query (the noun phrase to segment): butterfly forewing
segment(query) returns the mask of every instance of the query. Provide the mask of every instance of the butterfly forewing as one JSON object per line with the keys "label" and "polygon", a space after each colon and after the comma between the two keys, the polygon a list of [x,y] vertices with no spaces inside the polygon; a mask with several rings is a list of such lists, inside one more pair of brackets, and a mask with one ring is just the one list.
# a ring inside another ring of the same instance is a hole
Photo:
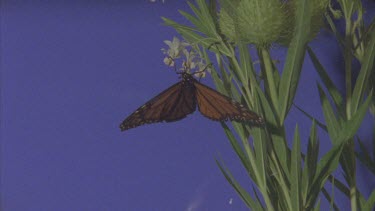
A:
{"label": "butterfly forewing", "polygon": [[191,84],[184,85],[181,81],[172,86],[155,97],[149,101],[139,108],[122,122],[120,128],[122,131],[139,126],[144,124],[153,123],[164,121],[168,122],[175,121],[179,120],[185,117],[189,114],[195,111],[196,105],[194,94],[194,86]]}
{"label": "butterfly forewing", "polygon": [[209,87],[202,84],[195,80],[194,84],[196,92],[196,97],[199,111],[205,116],[213,120],[218,121],[224,121],[228,119],[241,122],[250,122],[256,124],[263,124],[263,119],[256,114],[256,113],[249,110],[243,105],[224,95],[216,91]]}
{"label": "butterfly forewing", "polygon": [[153,123],[162,121],[161,116],[163,115],[163,111],[165,107],[165,102],[170,102],[169,99],[178,94],[181,84],[177,83],[172,86],[155,97],[140,107],[128,117],[121,123],[120,128],[122,131],[142,125],[148,123]]}

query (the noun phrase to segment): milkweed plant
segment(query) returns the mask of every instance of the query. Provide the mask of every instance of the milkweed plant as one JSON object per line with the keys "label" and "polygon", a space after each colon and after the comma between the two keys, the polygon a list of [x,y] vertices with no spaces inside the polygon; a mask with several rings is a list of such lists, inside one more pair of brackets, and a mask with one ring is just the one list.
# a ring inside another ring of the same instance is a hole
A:
{"label": "milkweed plant", "polygon": [[[340,210],[333,192],[339,191],[346,196],[352,210],[373,210],[375,202],[375,190],[367,197],[360,192],[356,184],[356,162],[361,161],[375,177],[375,136],[373,140],[372,156],[356,134],[368,111],[375,110],[374,101],[375,73],[375,21],[366,26],[363,19],[364,10],[360,0],[292,0],[285,1],[275,0],[198,0],[189,4],[191,12],[179,11],[191,24],[184,25],[163,17],[164,24],[172,27],[180,34],[184,41],[175,40],[166,42],[170,49],[163,50],[166,55],[164,62],[169,66],[174,66],[175,59],[184,55],[186,59],[184,64],[200,69],[204,64],[212,64],[210,74],[218,91],[246,105],[264,118],[267,123],[262,127],[252,127],[245,123],[220,123],[226,135],[251,181],[256,188],[252,189],[238,183],[235,177],[222,159],[217,158],[217,164],[224,176],[250,210],[286,210],[320,210],[321,196],[329,201],[331,209]],[[288,140],[285,122],[294,101],[305,56],[310,58],[320,79],[315,88],[319,95],[325,121],[319,122],[310,114],[298,107],[302,114],[311,119],[311,125],[295,125],[293,140]],[[316,36],[324,25],[333,34],[340,46],[344,60],[342,65],[345,76],[345,94],[340,92],[309,44]],[[274,45],[288,48],[283,69],[278,69],[270,53]],[[328,134],[328,138],[332,145],[329,151],[320,156],[318,129]],[[300,127],[310,127],[310,134],[304,141],[300,136]],[[359,75],[353,79],[353,61],[360,63]],[[256,49],[258,61],[254,63],[249,52],[250,48]],[[344,179],[341,180],[332,175],[337,169],[341,169]],[[337,30],[339,21],[344,23],[344,30]],[[334,191],[325,190],[326,185],[331,185]],[[354,147],[357,142],[360,147],[357,152]],[[193,50],[187,51],[188,46]]]}

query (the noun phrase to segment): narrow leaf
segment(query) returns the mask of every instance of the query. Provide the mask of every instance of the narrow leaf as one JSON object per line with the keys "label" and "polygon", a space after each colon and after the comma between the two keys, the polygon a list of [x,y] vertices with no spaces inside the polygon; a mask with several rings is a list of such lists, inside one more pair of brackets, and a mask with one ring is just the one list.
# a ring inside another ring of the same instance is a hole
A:
{"label": "narrow leaf", "polygon": [[357,109],[359,105],[362,100],[366,90],[367,90],[367,87],[372,69],[374,68],[375,59],[375,26],[369,33],[370,40],[369,41],[366,46],[363,60],[361,68],[357,79],[355,85],[353,93],[352,104],[352,113],[354,113]]}
{"label": "narrow leaf", "polygon": [[248,207],[254,210],[263,210],[262,206],[251,198],[251,197],[245,189],[239,185],[239,184],[234,178],[231,174],[225,167],[221,165],[219,161],[216,160],[216,162],[220,170],[223,174],[227,180],[232,186],[240,196],[241,198],[245,203]]}
{"label": "narrow leaf", "polygon": [[315,207],[314,206],[314,211],[320,211],[321,210],[320,207],[320,200],[318,200],[318,201]]}
{"label": "narrow leaf", "polygon": [[[334,103],[335,103],[336,108],[342,108],[343,100],[339,91],[330,78],[327,73],[325,69],[317,58],[315,54],[311,48],[307,46],[307,50],[310,57],[314,65],[315,69],[316,70],[325,86],[328,90],[328,92],[332,98]],[[344,114],[345,110],[341,109],[340,113]]]}
{"label": "narrow leaf", "polygon": [[372,91],[371,91],[368,98],[366,100],[359,108],[354,114],[351,119],[343,123],[342,129],[338,138],[340,140],[347,140],[353,137],[356,133],[361,124],[364,117],[365,116],[372,98]]}
{"label": "narrow leaf", "polygon": [[298,129],[298,125],[297,125],[295,130],[293,146],[291,158],[291,176],[290,180],[291,186],[291,190],[290,195],[292,203],[293,208],[292,206],[291,210],[300,210],[301,206],[301,193],[300,195],[301,187],[301,180],[300,176],[301,168],[301,158],[300,143],[300,139]]}
{"label": "narrow leaf", "polygon": [[[328,192],[324,187],[322,190],[322,192],[324,196],[327,200],[329,202],[332,204],[334,210],[336,211],[340,211],[340,209],[339,209],[334,201]],[[335,185],[336,185],[336,183],[332,183]]]}
{"label": "narrow leaf", "polygon": [[318,156],[319,152],[319,143],[318,139],[316,135],[316,123],[313,119],[313,123],[311,127],[310,135],[307,149],[307,153],[304,160],[304,168],[302,174],[302,179],[301,183],[302,187],[301,194],[303,198],[302,198],[304,203],[307,201],[309,186],[313,181],[314,176],[316,172]]}
{"label": "narrow leaf", "polygon": [[319,162],[318,164],[316,173],[312,184],[311,184],[308,196],[307,204],[306,204],[308,209],[313,207],[321,190],[322,189],[330,174],[338,167],[341,154],[344,144],[340,144],[340,145],[335,146],[325,155],[323,157]]}
{"label": "narrow leaf", "polygon": [[364,211],[373,211],[373,210],[375,206],[375,190],[373,190],[364,207],[363,208]]}
{"label": "narrow leaf", "polygon": [[317,137],[316,124],[314,120],[311,128],[308,146],[306,159],[305,160],[308,171],[308,173],[310,180],[309,182],[312,183],[312,181],[316,172],[317,168],[318,159],[319,151],[319,141]]}
{"label": "narrow leaf", "polygon": [[235,137],[226,124],[222,122],[221,125],[222,126],[224,130],[226,135],[230,142],[232,147],[240,159],[243,165],[252,178],[254,178],[254,174],[249,162],[241,146],[238,142]]}
{"label": "narrow leaf", "polygon": [[356,152],[356,157],[361,161],[363,165],[365,165],[368,170],[375,176],[375,160],[372,160],[370,154],[362,142],[358,137],[357,139],[361,150],[359,151],[361,152]]}
{"label": "narrow leaf", "polygon": [[[289,175],[290,171],[288,165],[289,160],[290,160],[288,156],[288,150],[287,145],[285,141],[284,135],[284,131],[276,126],[277,122],[275,115],[269,103],[261,89],[257,85],[256,89],[260,100],[260,107],[263,111],[262,112],[265,116],[266,121],[267,119],[266,127],[269,134],[271,134],[274,147],[276,153],[280,163],[282,167],[283,173],[285,173],[287,178],[289,178]],[[269,137],[266,138],[270,139]]]}
{"label": "narrow leaf", "polygon": [[340,131],[340,127],[339,123],[336,119],[336,117],[332,108],[324,92],[318,83],[318,87],[320,98],[321,104],[323,109],[323,113],[325,118],[326,123],[329,134],[333,143],[333,144],[337,144],[338,131]]}
{"label": "narrow leaf", "polygon": [[284,66],[283,72],[282,76],[280,80],[279,91],[278,95],[280,104],[279,105],[279,124],[282,125],[290,108],[294,98],[300,75],[304,58],[305,53],[305,49],[309,38],[310,32],[310,28],[312,12],[312,5],[311,1],[307,0],[300,0],[297,5],[296,15],[295,20],[296,20],[295,33],[293,37],[292,41],[289,47],[286,62]]}
{"label": "narrow leaf", "polygon": [[325,125],[319,121],[315,119],[314,118],[313,116],[309,114],[300,107],[293,103],[294,106],[306,116],[311,120],[313,121],[321,128],[325,131],[328,132],[326,125]]}

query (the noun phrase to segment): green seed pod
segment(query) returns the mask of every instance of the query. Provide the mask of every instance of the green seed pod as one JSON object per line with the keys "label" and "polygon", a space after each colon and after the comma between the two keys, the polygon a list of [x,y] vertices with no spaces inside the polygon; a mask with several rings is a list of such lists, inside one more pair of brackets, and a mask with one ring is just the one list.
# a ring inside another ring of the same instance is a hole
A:
{"label": "green seed pod", "polygon": [[[311,0],[312,11],[312,15],[310,25],[305,27],[309,27],[308,29],[310,33],[309,40],[310,40],[314,39],[320,30],[322,25],[324,24],[324,14],[326,11],[330,0]],[[287,16],[287,22],[289,26],[289,28],[287,27],[283,30],[279,39],[277,42],[280,44],[288,46],[293,36],[294,30],[294,25],[296,21],[295,18],[295,11],[299,2],[298,0],[289,0],[285,5],[284,9],[285,8]]]}
{"label": "green seed pod", "polygon": [[[221,0],[221,10],[219,14],[219,23],[222,33],[231,41],[239,40],[245,43],[252,44],[259,46],[268,46],[275,42],[284,45],[288,45],[293,37],[295,18],[295,12],[296,4],[300,1],[294,0],[285,1],[275,0],[239,0],[230,2],[229,0]],[[312,0],[313,11],[311,25],[305,27],[310,27],[311,37],[310,39],[313,39],[319,31],[323,23],[323,15],[328,5],[329,0]]]}
{"label": "green seed pod", "polygon": [[284,27],[285,14],[282,8],[282,3],[278,0],[245,0],[240,3],[237,11],[238,17],[238,26],[241,40],[242,40],[246,43],[252,43],[258,46],[267,46],[276,41]]}
{"label": "green seed pod", "polygon": [[[220,19],[220,26],[223,33],[231,40],[239,39],[243,42],[258,45],[268,45],[277,40],[284,26],[285,17],[285,13],[283,9],[283,3],[278,0],[242,0],[228,6],[227,5],[231,3],[224,3],[219,15]],[[236,34],[239,37],[235,37]]]}

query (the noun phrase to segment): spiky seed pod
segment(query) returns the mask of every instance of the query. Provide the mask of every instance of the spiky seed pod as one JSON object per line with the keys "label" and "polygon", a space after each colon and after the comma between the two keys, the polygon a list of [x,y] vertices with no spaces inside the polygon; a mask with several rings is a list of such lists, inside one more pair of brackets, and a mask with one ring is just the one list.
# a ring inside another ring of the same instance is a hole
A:
{"label": "spiky seed pod", "polygon": [[[227,37],[229,40],[234,41],[238,40],[250,44],[254,44],[258,46],[269,46],[271,43],[276,42],[287,46],[293,37],[295,18],[295,8],[298,1],[294,0],[285,1],[275,0],[238,0],[233,3],[229,2],[229,0],[221,0],[222,6],[219,16],[219,22],[221,30]],[[313,11],[313,15],[310,27],[311,39],[313,39],[319,31],[323,23],[323,15],[328,5],[329,0],[312,0]]]}
{"label": "spiky seed pod", "polygon": [[[309,40],[311,40],[315,38],[324,23],[324,14],[327,10],[330,0],[311,0],[312,11],[312,15],[310,25],[305,27],[309,27],[310,37],[309,35]],[[287,12],[286,11],[287,17],[287,24],[293,27],[296,21],[295,12],[299,1],[295,0],[290,0],[285,3],[284,7]],[[294,27],[292,28],[287,28],[286,26],[285,30],[283,30],[279,39],[277,42],[280,44],[288,46],[293,36],[294,31]]]}
{"label": "spiky seed pod", "polygon": [[231,40],[239,39],[243,42],[258,45],[268,45],[277,40],[285,25],[284,23],[286,14],[283,8],[283,3],[278,0],[243,0],[238,2],[235,6],[231,5],[231,8],[225,7],[228,3],[225,4],[220,13],[220,24],[222,32]]}

